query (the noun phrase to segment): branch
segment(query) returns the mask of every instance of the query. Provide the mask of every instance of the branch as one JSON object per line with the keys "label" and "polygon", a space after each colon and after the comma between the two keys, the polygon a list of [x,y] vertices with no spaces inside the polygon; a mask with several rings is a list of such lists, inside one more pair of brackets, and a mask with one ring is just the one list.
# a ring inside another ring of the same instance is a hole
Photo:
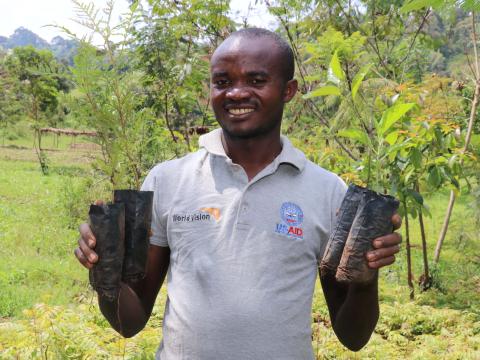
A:
{"label": "branch", "polygon": [[[302,80],[304,89],[306,86],[306,82],[303,71],[303,65],[300,59],[299,51],[296,45],[287,23],[282,17],[277,15],[277,17],[284,28],[286,32],[294,53],[294,58]],[[307,105],[314,114],[314,115],[318,117],[321,123],[328,128],[330,128],[330,125],[328,121],[321,113],[321,112],[316,105],[311,99],[307,99],[306,102]],[[353,161],[359,161],[353,154],[337,137],[333,135],[334,140],[348,155]],[[267,7],[271,7],[270,0],[265,0]]]}
{"label": "branch", "polygon": [[399,65],[400,65],[407,60],[409,56],[419,34],[423,28],[425,24],[427,19],[431,13],[431,9],[429,7],[423,16],[422,21],[420,25],[415,33],[414,37],[405,56],[399,63]]}
{"label": "branch", "polygon": [[342,14],[344,15],[351,25],[353,25],[362,35],[366,37],[366,40],[369,46],[373,49],[377,56],[379,60],[380,65],[388,72],[386,73],[391,73],[391,71],[387,66],[385,63],[383,58],[380,52],[372,42],[368,35],[356,24],[353,17],[348,13],[344,10],[339,0],[335,0],[337,4],[341,10]]}

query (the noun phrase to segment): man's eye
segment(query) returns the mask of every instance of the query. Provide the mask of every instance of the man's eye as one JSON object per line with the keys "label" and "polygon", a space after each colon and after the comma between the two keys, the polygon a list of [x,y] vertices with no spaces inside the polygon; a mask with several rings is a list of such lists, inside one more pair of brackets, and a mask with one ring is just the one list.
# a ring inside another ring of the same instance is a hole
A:
{"label": "man's eye", "polygon": [[253,85],[259,85],[265,83],[265,80],[263,79],[252,79],[251,82]]}
{"label": "man's eye", "polygon": [[214,80],[214,84],[217,86],[224,86],[229,82],[226,80],[216,80],[215,82]]}

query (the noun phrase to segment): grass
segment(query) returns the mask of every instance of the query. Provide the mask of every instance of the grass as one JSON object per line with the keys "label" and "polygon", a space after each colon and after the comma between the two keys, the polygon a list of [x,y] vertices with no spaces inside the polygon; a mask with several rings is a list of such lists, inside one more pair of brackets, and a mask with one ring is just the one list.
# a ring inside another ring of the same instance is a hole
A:
{"label": "grass", "polygon": [[[162,317],[166,294],[163,289],[146,329],[132,339],[123,339],[111,329],[98,311],[94,294],[89,288],[86,271],[79,266],[73,255],[78,235],[76,228],[86,216],[89,204],[93,199],[108,196],[101,181],[89,166],[93,149],[69,149],[68,140],[61,140],[59,148],[49,151],[50,171],[48,176],[42,176],[28,138],[9,142],[0,149],[0,320],[0,358],[106,358],[118,357],[133,358],[152,358],[161,336]],[[332,330],[320,286],[316,287],[312,314],[313,345],[319,359],[480,359],[480,244],[471,197],[465,193],[458,197],[439,266],[435,270],[435,287],[422,294],[416,285],[416,300],[410,301],[406,278],[405,246],[394,265],[381,271],[380,284],[381,318],[369,344],[358,353],[352,353],[340,345]],[[433,217],[425,219],[429,254],[431,260],[448,198],[448,191],[439,191],[426,197]],[[418,221],[411,218],[412,254],[416,281],[422,271],[421,250]]]}

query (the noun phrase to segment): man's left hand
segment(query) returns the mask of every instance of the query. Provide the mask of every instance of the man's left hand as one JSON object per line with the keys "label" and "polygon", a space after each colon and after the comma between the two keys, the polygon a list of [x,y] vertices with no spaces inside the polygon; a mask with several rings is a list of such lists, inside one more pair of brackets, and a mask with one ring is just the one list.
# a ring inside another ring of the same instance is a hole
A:
{"label": "man's left hand", "polygon": [[[395,254],[399,252],[400,248],[400,244],[402,240],[400,234],[394,232],[390,234],[377,238],[373,240],[373,244],[374,250],[367,252],[366,256],[369,268],[377,269],[385,266],[390,265],[395,262]],[[402,221],[401,217],[396,212],[392,217],[392,222],[394,230],[400,228]]]}

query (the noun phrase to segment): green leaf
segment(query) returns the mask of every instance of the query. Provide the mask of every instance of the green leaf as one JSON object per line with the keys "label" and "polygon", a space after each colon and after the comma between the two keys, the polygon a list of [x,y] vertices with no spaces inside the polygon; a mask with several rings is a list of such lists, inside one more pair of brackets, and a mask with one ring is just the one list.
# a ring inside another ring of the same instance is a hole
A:
{"label": "green leaf", "polygon": [[462,0],[464,1],[460,1],[460,7],[463,9],[467,11],[480,11],[480,4],[478,0]]}
{"label": "green leaf", "polygon": [[139,2],[140,1],[136,0],[135,1],[134,0],[130,6],[130,10],[133,14],[137,9],[139,4]]}
{"label": "green leaf", "polygon": [[430,168],[427,180],[430,186],[434,188],[436,188],[440,185],[442,181],[442,177],[440,172],[438,168],[437,167],[434,167]]}
{"label": "green leaf", "polygon": [[305,76],[305,80],[310,82],[317,81],[321,80],[322,78],[323,77],[321,73],[316,73],[318,74],[308,75]]}
{"label": "green leaf", "polygon": [[415,147],[411,149],[410,154],[410,160],[413,165],[416,169],[419,169],[421,167],[422,159],[422,155],[421,151],[417,150],[419,149]]}
{"label": "green leaf", "polygon": [[432,2],[431,0],[412,0],[410,1],[405,3],[401,8],[401,13],[405,13],[422,9],[422,8],[429,7]]}
{"label": "green leaf", "polygon": [[414,199],[418,204],[423,205],[424,201],[424,200],[421,194],[416,191],[412,190],[413,189],[408,189],[407,191],[408,195]]}
{"label": "green leaf", "polygon": [[423,204],[423,206],[421,210],[422,210],[423,215],[424,215],[430,218],[432,217],[432,215],[429,208],[426,204]]}
{"label": "green leaf", "polygon": [[415,103],[406,103],[404,104],[396,104],[383,112],[382,118],[379,123],[377,130],[380,136],[383,136],[391,127],[395,123],[404,115],[415,106]]}
{"label": "green leaf", "polygon": [[332,95],[340,96],[341,92],[339,88],[335,86],[325,86],[317,88],[304,96],[302,97],[305,99],[314,98],[316,97]]}
{"label": "green leaf", "polygon": [[414,175],[415,171],[414,167],[413,169],[412,167],[406,174],[404,178],[405,183],[408,183],[409,180],[412,175]]}
{"label": "green leaf", "polygon": [[372,65],[373,64],[368,64],[360,69],[358,73],[355,76],[352,81],[352,98],[355,99],[356,95],[361,84],[363,80],[368,73]]}
{"label": "green leaf", "polygon": [[333,74],[336,78],[340,80],[344,80],[345,79],[345,75],[340,62],[338,55],[338,49],[333,55],[329,66]]}
{"label": "green leaf", "polygon": [[402,6],[400,10],[402,13],[406,13],[430,7],[437,8],[443,5],[444,5],[444,0],[410,0]]}
{"label": "green leaf", "polygon": [[343,137],[355,140],[359,142],[364,145],[368,145],[369,143],[369,139],[366,133],[358,129],[343,129],[345,130],[340,130],[337,135],[341,137]]}
{"label": "green leaf", "polygon": [[399,133],[395,131],[392,132],[386,136],[385,141],[390,145],[394,145],[397,140],[399,136]]}

